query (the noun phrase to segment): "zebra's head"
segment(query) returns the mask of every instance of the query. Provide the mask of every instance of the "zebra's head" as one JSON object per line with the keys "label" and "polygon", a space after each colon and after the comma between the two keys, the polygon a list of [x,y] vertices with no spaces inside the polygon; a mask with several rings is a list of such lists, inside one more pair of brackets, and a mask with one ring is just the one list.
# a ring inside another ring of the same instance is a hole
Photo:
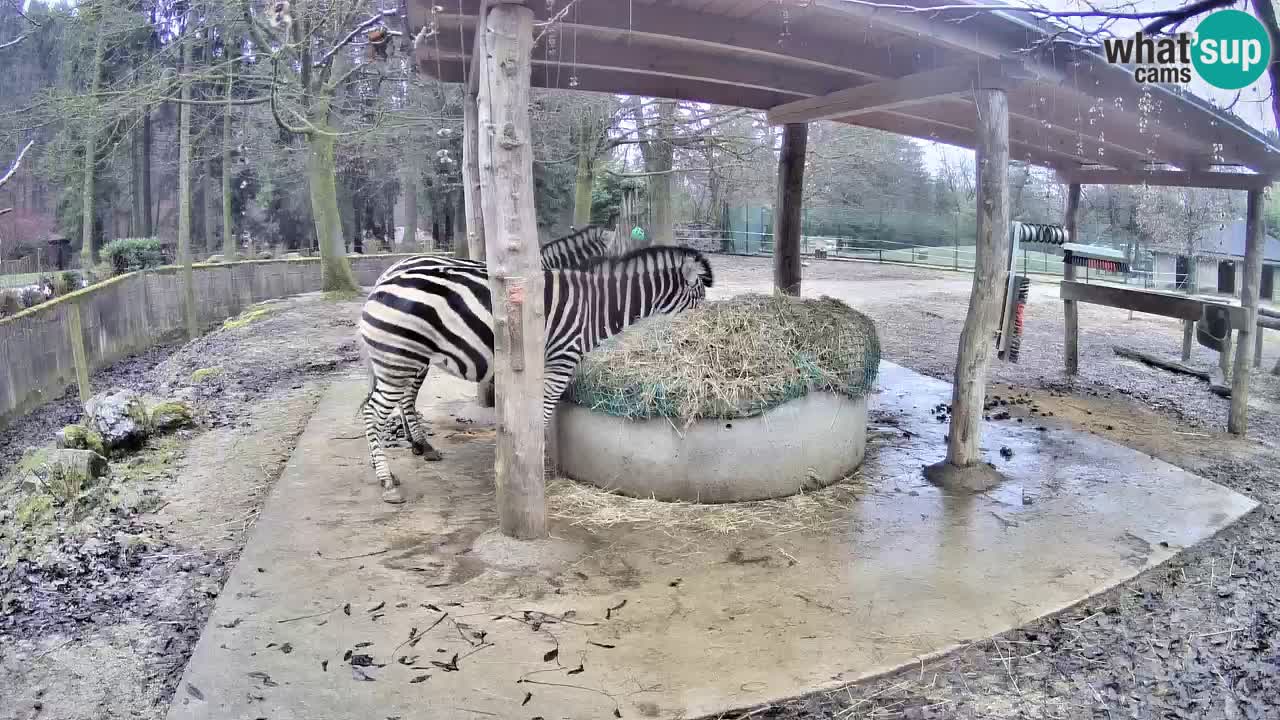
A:
{"label": "zebra's head", "polygon": [[710,263],[702,253],[694,250],[680,248],[684,256],[680,265],[680,274],[686,291],[690,299],[688,307],[695,307],[705,300],[707,289],[713,286],[714,279]]}

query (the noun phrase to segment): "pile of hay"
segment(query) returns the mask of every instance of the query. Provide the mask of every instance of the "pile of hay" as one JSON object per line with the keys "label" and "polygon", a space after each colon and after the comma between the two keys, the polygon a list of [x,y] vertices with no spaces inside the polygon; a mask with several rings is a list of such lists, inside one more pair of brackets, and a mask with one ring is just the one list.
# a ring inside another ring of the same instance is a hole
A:
{"label": "pile of hay", "polygon": [[698,418],[748,418],[814,391],[828,391],[856,398],[867,394],[874,385],[880,359],[880,345],[873,320],[834,298],[809,299],[753,294],[715,302],[677,315],[652,318],[602,344],[584,358],[566,395],[572,402],[606,414],[632,419],[671,418],[689,423]]}

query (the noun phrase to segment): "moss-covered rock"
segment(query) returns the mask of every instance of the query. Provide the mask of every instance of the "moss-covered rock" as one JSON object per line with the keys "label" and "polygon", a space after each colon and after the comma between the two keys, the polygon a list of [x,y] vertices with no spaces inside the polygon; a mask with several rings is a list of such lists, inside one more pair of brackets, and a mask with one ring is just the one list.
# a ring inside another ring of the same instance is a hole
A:
{"label": "moss-covered rock", "polygon": [[120,391],[113,393],[106,393],[93,397],[86,404],[85,425],[101,435],[105,448],[112,453],[137,449],[144,443],[149,429],[149,416],[141,399],[131,391]]}
{"label": "moss-covered rock", "polygon": [[105,457],[107,454],[103,438],[101,434],[81,424],[71,424],[56,433],[57,448],[90,450]]}
{"label": "moss-covered rock", "polygon": [[53,515],[53,501],[51,496],[43,494],[32,494],[20,501],[15,509],[14,515],[15,519],[20,526],[30,529],[39,526],[51,519]]}
{"label": "moss-covered rock", "polygon": [[185,427],[191,426],[194,421],[194,415],[192,409],[188,404],[178,401],[167,401],[158,404],[151,408],[149,422],[150,427],[154,433],[167,433]]}
{"label": "moss-covered rock", "polygon": [[198,369],[191,374],[190,379],[193,384],[199,384],[210,378],[220,375],[223,371],[222,367],[214,366],[215,367],[202,368]]}

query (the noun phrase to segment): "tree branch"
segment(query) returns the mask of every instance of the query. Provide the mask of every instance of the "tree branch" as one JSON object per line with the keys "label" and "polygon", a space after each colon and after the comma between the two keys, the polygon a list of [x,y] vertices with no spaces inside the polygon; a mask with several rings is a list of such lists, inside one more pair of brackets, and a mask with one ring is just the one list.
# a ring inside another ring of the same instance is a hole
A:
{"label": "tree branch", "polygon": [[0,43],[0,50],[6,49],[17,45],[34,33],[28,32],[22,34],[15,38],[6,42]]}
{"label": "tree branch", "polygon": [[340,41],[312,64],[316,67],[320,67],[328,63],[336,53],[349,44],[362,32],[367,30],[373,26],[382,22],[385,17],[394,16],[398,13],[394,10],[381,10],[378,14],[366,20],[357,26]]}
{"label": "tree branch", "polygon": [[1257,15],[1271,37],[1272,57],[1267,69],[1272,88],[1271,98],[1274,120],[1280,125],[1280,92],[1276,92],[1280,87],[1280,54],[1276,52],[1277,45],[1280,41],[1280,25],[1277,21],[1277,16],[1271,0],[1255,0],[1254,5],[1257,10]]}
{"label": "tree branch", "polygon": [[34,143],[34,141],[29,141],[21,150],[18,154],[12,165],[6,173],[0,177],[0,187],[2,187],[11,180],[16,173],[20,166],[24,156]]}

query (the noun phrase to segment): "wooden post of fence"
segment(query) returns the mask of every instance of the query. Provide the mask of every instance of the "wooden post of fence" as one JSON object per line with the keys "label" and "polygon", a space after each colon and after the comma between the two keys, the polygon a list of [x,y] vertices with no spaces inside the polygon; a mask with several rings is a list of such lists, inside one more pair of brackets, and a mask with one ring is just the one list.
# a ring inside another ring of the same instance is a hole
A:
{"label": "wooden post of fence", "polygon": [[808,128],[807,123],[789,123],[784,125],[777,177],[776,212],[774,232],[774,263],[775,289],[783,294],[799,296],[801,291],[801,254],[800,250],[804,173]]}
{"label": "wooden post of fence", "polygon": [[68,337],[71,348],[79,395],[82,405],[88,402],[92,394],[89,376],[89,372],[80,305],[78,301],[73,301],[67,304],[66,313]]}
{"label": "wooden post of fence", "polygon": [[479,155],[489,280],[492,295],[495,375],[499,390],[495,469],[499,523],[502,534],[524,540],[546,536],[544,452],[545,440],[542,412],[545,340],[544,281],[536,226],[529,113],[533,12],[521,2],[490,0],[488,12],[480,21],[484,31],[480,69],[478,99]]}
{"label": "wooden post of fence", "polygon": [[1255,340],[1254,355],[1252,367],[1257,368],[1261,366],[1262,362],[1263,347],[1264,333],[1263,329],[1260,325],[1257,329]]}
{"label": "wooden post of fence", "polygon": [[988,370],[994,346],[994,335],[1005,297],[1010,241],[1008,164],[1009,160],[1009,108],[1007,91],[1000,88],[980,88],[975,92],[976,116],[977,232],[972,290],[962,332],[954,378],[952,405],[946,460],[926,469],[926,475],[933,482],[957,489],[977,491],[991,486],[1000,480],[1000,475],[985,464],[980,445],[981,426]]}
{"label": "wooden post of fence", "polygon": [[1241,289],[1241,304],[1245,312],[1245,323],[1237,331],[1237,347],[1231,383],[1232,390],[1228,424],[1228,431],[1233,434],[1244,435],[1247,429],[1247,407],[1250,382],[1250,369],[1249,346],[1254,334],[1260,339],[1262,330],[1257,326],[1259,294],[1261,281],[1263,248],[1265,241],[1265,225],[1263,219],[1264,196],[1262,190],[1250,190],[1247,194],[1245,263]]}
{"label": "wooden post of fence", "polygon": [[[1064,300],[1065,333],[1064,338],[1064,362],[1065,370],[1068,375],[1078,374],[1079,358],[1078,342],[1079,338],[1078,319],[1078,306],[1074,300]],[[1068,187],[1067,202],[1064,223],[1069,242],[1077,242],[1078,214],[1081,198],[1081,184],[1071,183]],[[1075,266],[1070,263],[1063,263],[1064,281],[1075,281]]]}
{"label": "wooden post of fence", "polygon": [[[473,260],[486,260],[486,248],[484,227],[483,200],[479,162],[478,99],[478,64],[472,63],[472,72],[465,89],[463,105],[464,112],[463,177],[464,206],[467,230],[466,245],[469,258]],[[491,408],[495,406],[495,383],[491,380],[478,385],[477,400],[480,407]],[[473,52],[478,56],[484,28],[479,25]]]}

